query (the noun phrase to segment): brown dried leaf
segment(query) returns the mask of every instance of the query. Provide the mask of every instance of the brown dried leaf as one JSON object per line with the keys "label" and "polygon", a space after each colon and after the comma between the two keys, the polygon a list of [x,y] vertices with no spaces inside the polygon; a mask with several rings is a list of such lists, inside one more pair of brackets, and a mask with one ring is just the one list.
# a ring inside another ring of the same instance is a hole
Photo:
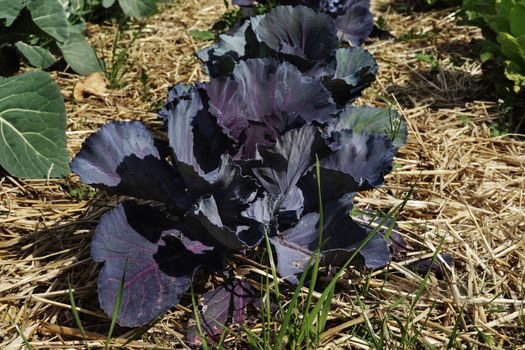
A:
{"label": "brown dried leaf", "polygon": [[76,84],[74,88],[74,99],[79,102],[83,101],[84,97],[87,95],[94,95],[99,97],[103,97],[107,96],[107,80],[102,72],[96,72],[91,74],[90,74]]}

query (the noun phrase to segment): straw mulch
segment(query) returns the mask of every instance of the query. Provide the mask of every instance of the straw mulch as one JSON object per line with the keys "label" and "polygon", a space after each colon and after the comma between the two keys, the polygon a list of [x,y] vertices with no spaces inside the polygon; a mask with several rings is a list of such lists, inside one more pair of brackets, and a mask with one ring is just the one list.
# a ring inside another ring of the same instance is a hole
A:
{"label": "straw mulch", "polygon": [[[482,36],[475,28],[458,26],[455,10],[405,14],[397,12],[387,5],[376,6],[395,38],[411,32],[409,40],[371,40],[366,46],[376,57],[380,66],[378,80],[357,103],[385,107],[388,99],[408,123],[409,139],[397,156],[395,169],[382,188],[358,196],[358,208],[389,211],[412,192],[399,218],[399,230],[412,248],[405,259],[369,275],[352,270],[340,284],[327,330],[322,337],[326,349],[351,348],[369,349],[374,337],[384,336],[390,349],[398,349],[401,332],[417,340],[413,345],[429,344],[438,349],[445,348],[451,339],[456,339],[451,347],[504,349],[525,347],[523,306],[525,254],[523,233],[525,228],[525,143],[518,137],[492,137],[489,127],[500,115],[497,102],[486,99],[488,87],[481,80],[481,69],[472,44]],[[103,344],[110,320],[98,308],[96,281],[99,268],[89,257],[89,244],[99,216],[119,200],[101,193],[95,194],[73,175],[64,180],[24,180],[6,177],[0,179],[0,349],[18,349],[24,342],[15,325],[26,335],[34,348],[79,349]],[[129,52],[128,70],[119,88],[110,90],[107,96],[92,96],[81,102],[73,100],[73,88],[80,78],[69,73],[53,73],[65,96],[69,116],[68,135],[70,155],[74,154],[89,134],[112,119],[139,119],[160,130],[155,114],[165,97],[166,89],[173,83],[206,79],[193,52],[208,43],[195,41],[188,30],[209,28],[225,10],[222,0],[186,0],[176,2],[150,19]],[[155,343],[158,349],[185,348],[183,340],[192,302],[184,298],[182,305],[168,312],[141,337],[128,344],[125,348],[142,348]],[[423,278],[408,266],[412,261],[432,256],[436,249],[453,255],[454,267],[445,268],[441,279],[431,273],[425,287],[418,291]],[[109,24],[88,26],[92,41],[101,55],[108,61],[116,28]],[[71,283],[88,339],[86,344],[75,324],[68,295],[68,278]],[[123,344],[137,330],[117,329],[113,345]],[[133,24],[118,46],[127,47],[138,24]],[[416,59],[418,52],[435,57],[436,65]]]}

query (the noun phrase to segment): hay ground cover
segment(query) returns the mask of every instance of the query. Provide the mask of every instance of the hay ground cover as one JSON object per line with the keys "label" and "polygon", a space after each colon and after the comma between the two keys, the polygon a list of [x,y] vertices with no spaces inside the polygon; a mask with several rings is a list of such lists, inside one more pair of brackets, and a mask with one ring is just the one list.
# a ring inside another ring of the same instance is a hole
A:
{"label": "hay ground cover", "polygon": [[[489,97],[491,88],[482,79],[482,72],[474,44],[482,38],[478,29],[458,24],[458,9],[408,13],[398,11],[392,4],[375,2],[374,15],[382,16],[394,38],[383,40],[372,38],[364,45],[377,59],[380,70],[376,81],[356,103],[380,107],[393,106],[406,120],[409,132],[408,142],[395,157],[395,170],[387,177],[385,186],[356,197],[357,208],[385,212],[397,205],[411,192],[399,219],[399,231],[412,248],[406,257],[370,274],[350,269],[338,286],[322,345],[326,349],[354,348],[371,349],[375,337],[384,337],[388,348],[397,349],[410,344],[415,348],[524,349],[525,345],[524,277],[525,271],[525,143],[519,135],[495,136],[491,127],[505,111],[497,100]],[[96,282],[100,266],[89,258],[89,245],[99,217],[123,199],[94,192],[71,174],[66,180],[23,180],[5,176],[0,178],[0,349],[17,349],[25,345],[18,326],[35,349],[77,349],[102,346],[111,320],[99,309]],[[210,42],[196,40],[190,33],[191,29],[207,30],[226,10],[222,0],[180,0],[171,3],[147,20],[135,41],[130,44],[141,23],[132,23],[117,44],[120,49],[128,47],[127,72],[107,94],[86,96],[83,101],[74,100],[74,88],[81,78],[77,75],[61,72],[52,73],[65,98],[68,114],[68,149],[72,157],[87,136],[110,120],[142,119],[160,138],[162,126],[155,115],[165,99],[167,88],[176,82],[191,82],[207,78],[194,52]],[[191,311],[191,298],[185,296],[180,305],[168,312],[142,335],[129,341],[137,330],[117,328],[112,341],[114,347],[141,348],[156,345],[157,349],[187,348],[184,337]],[[99,55],[110,61],[117,27],[109,23],[88,25],[88,34]],[[412,262],[432,256],[437,249],[453,256],[453,267],[442,266],[443,276],[431,273],[426,281],[409,266]],[[74,319],[68,293],[69,277],[88,340],[84,341]],[[258,268],[257,262],[239,258],[232,264],[240,276]],[[403,334],[414,342],[402,342]],[[219,277],[211,277],[208,286]]]}

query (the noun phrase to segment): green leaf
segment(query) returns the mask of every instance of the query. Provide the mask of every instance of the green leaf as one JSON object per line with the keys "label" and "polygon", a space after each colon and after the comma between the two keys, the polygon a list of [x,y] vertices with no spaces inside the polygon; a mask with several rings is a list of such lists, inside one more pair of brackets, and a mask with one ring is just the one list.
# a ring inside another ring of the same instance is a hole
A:
{"label": "green leaf", "polygon": [[23,2],[20,0],[0,0],[0,20],[5,18],[5,24],[8,28],[12,24],[17,17],[19,13],[24,6]]}
{"label": "green leaf", "polygon": [[520,69],[520,67],[510,61],[506,61],[505,74],[506,78],[514,82],[514,90],[517,94],[525,88],[525,69]]}
{"label": "green leaf", "polygon": [[102,3],[103,7],[108,8],[112,6],[115,2],[115,0],[103,0]]}
{"label": "green leaf", "polygon": [[67,18],[64,8],[58,0],[31,0],[27,5],[27,7],[31,13],[32,18],[34,22],[39,28],[59,42],[67,42],[73,32],[72,28]]}
{"label": "green leaf", "polygon": [[15,45],[18,50],[23,57],[33,66],[41,69],[45,69],[51,66],[55,61],[56,63],[56,58],[47,50],[41,47],[28,45],[21,41],[18,41]]}
{"label": "green leaf", "polygon": [[517,38],[507,33],[502,32],[498,34],[497,40],[501,46],[501,52],[510,59],[516,64],[525,67],[525,35]]}
{"label": "green leaf", "polygon": [[206,40],[211,40],[215,39],[215,34],[212,32],[206,30],[200,31],[202,30],[190,30],[190,35],[197,40],[208,41]]}
{"label": "green leaf", "polygon": [[66,148],[66,114],[64,101],[59,89],[47,73],[39,71],[23,74],[0,81],[0,165],[12,175],[17,177],[30,178],[60,177],[68,174],[68,154]]}
{"label": "green leaf", "polygon": [[125,14],[129,16],[138,17],[142,17],[151,15],[155,12],[156,6],[156,0],[119,0],[119,4]]}
{"label": "green leaf", "polygon": [[80,34],[73,34],[66,43],[63,44],[57,43],[66,61],[75,72],[84,75],[103,70],[102,64],[96,55],[94,50],[86,39]]}
{"label": "green leaf", "polygon": [[525,2],[520,3],[516,3],[513,7],[509,14],[510,25],[510,29],[513,36],[518,37],[525,35]]}

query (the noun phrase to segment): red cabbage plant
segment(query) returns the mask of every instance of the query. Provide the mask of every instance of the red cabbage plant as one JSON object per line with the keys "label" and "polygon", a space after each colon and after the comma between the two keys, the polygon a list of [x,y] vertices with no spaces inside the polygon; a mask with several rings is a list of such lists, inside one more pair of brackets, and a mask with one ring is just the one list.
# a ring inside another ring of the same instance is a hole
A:
{"label": "red cabbage plant", "polygon": [[[406,140],[406,129],[398,114],[392,111],[336,103],[337,87],[346,88],[348,76],[361,76],[339,59],[335,44],[325,41],[326,56],[309,51],[310,47],[293,47],[299,42],[287,40],[276,31],[269,31],[268,44],[313,65],[305,70],[283,57],[245,58],[235,60],[231,74],[216,76],[209,83],[177,84],[169,90],[166,104],[159,115],[166,128],[170,154],[164,158],[147,126],[139,121],[109,123],[88,138],[71,164],[71,169],[86,183],[114,194],[147,200],[148,205],[126,200],[101,218],[92,241],[91,254],[95,261],[104,263],[99,278],[99,298],[102,309],[109,314],[113,313],[122,278],[126,269],[118,324],[129,327],[143,325],[159,317],[168,309],[177,304],[190,287],[194,274],[200,269],[222,271],[233,253],[247,254],[261,243],[266,231],[276,253],[278,274],[292,283],[296,283],[314,251],[319,248],[323,265],[340,265],[347,261],[369,236],[373,228],[353,220],[350,214],[355,193],[380,186],[391,169],[394,154]],[[221,331],[211,319],[224,324],[229,317],[242,322],[245,304],[255,297],[248,284],[237,282],[219,288],[205,298],[212,307],[203,315],[205,329],[211,337]],[[389,244],[380,230],[360,250],[353,264],[373,268],[385,266],[390,260]],[[321,72],[333,70],[332,80],[340,74],[344,83],[327,84],[326,75],[311,74],[316,65]],[[303,7],[285,7],[274,11],[288,11],[298,18],[313,10]],[[311,35],[332,35],[304,30],[304,40],[308,41]],[[322,194],[324,220],[320,220],[319,187]],[[266,32],[268,24],[260,17],[261,34]],[[323,245],[318,247],[320,228],[323,232]],[[317,19],[303,24],[317,26]],[[333,22],[329,17],[325,22],[333,26]],[[321,22],[326,15],[318,14]]]}

